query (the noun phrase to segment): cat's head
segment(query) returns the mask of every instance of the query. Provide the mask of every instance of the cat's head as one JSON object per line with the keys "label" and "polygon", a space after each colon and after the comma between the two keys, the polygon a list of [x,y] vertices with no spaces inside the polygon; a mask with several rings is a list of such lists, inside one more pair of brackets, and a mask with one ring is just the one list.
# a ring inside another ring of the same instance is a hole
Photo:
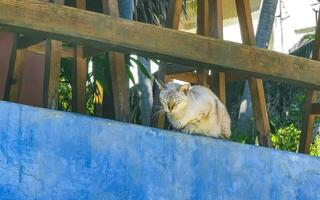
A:
{"label": "cat's head", "polygon": [[189,83],[183,84],[181,85],[176,83],[170,82],[162,86],[159,87],[161,91],[159,97],[161,103],[165,112],[169,114],[174,114],[179,112],[186,108],[188,100],[190,85]]}

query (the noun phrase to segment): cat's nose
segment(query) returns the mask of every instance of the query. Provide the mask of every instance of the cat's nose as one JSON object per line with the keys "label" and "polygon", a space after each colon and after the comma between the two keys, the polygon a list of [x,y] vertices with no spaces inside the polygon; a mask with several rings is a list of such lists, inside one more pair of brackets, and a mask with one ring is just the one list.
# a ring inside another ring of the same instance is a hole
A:
{"label": "cat's nose", "polygon": [[171,113],[175,105],[175,103],[171,101],[169,101],[168,104],[168,108]]}

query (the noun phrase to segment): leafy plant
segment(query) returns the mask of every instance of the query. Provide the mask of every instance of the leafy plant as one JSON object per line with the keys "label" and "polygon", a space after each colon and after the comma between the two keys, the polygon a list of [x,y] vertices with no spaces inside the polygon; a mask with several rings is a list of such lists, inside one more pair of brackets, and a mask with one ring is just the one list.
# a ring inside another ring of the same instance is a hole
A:
{"label": "leafy plant", "polygon": [[272,135],[272,142],[275,149],[287,150],[288,151],[297,152],[299,140],[300,138],[301,132],[294,124],[290,124],[289,126],[282,128],[278,129],[275,134]]}
{"label": "leafy plant", "polygon": [[254,145],[256,142],[256,136],[255,136],[252,134],[244,134],[244,133],[239,131],[238,129],[234,128],[232,128],[232,134],[230,140],[236,142],[244,144],[250,144]]}
{"label": "leafy plant", "polygon": [[72,109],[71,100],[72,102],[72,94],[71,83],[71,79],[72,59],[62,59],[61,62],[60,74],[59,83],[59,90],[58,105],[58,109],[60,110],[67,111],[71,111]]}
{"label": "leafy plant", "polygon": [[320,135],[317,135],[314,140],[314,141],[311,146],[310,149],[310,155],[315,156],[320,156]]}

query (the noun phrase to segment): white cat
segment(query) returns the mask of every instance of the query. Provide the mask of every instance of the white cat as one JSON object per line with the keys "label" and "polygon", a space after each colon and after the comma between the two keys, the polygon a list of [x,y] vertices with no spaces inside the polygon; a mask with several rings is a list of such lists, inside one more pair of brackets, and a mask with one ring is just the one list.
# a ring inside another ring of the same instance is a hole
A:
{"label": "white cat", "polygon": [[203,86],[199,86],[199,85],[191,87],[189,83],[181,85],[173,82],[169,82],[163,87],[159,86],[161,91],[159,97],[164,110],[165,111],[170,122],[174,128],[186,133],[194,134],[198,134],[220,138],[229,138],[231,134],[230,125],[230,117],[225,107],[211,90]]}

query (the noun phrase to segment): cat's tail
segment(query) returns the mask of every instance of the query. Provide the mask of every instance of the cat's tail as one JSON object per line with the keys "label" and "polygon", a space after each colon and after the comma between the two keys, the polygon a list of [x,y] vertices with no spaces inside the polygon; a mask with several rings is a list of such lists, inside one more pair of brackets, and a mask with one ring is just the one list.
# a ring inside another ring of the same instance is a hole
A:
{"label": "cat's tail", "polygon": [[219,102],[218,108],[219,110],[219,118],[221,129],[221,137],[227,139],[229,139],[231,135],[231,122],[230,117],[225,106],[221,103]]}

